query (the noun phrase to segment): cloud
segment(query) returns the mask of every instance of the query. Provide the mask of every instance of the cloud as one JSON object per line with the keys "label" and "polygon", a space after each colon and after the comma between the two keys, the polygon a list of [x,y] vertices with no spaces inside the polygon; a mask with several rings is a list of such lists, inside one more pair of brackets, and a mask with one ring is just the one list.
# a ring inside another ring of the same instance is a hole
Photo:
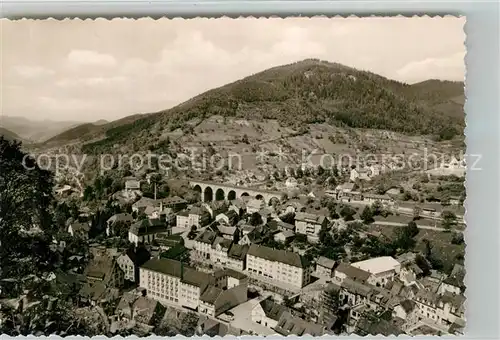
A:
{"label": "cloud", "polygon": [[[399,69],[396,73],[399,78],[405,79],[409,82],[413,82],[422,81],[428,79],[440,79],[459,80],[463,80],[463,76],[465,75],[465,64],[464,62],[465,52],[460,52],[441,58],[427,58],[423,60],[411,62]],[[462,78],[458,78],[460,74]]]}
{"label": "cloud", "polygon": [[50,76],[56,73],[53,70],[39,66],[19,65],[14,67],[14,71],[16,72],[18,76],[20,76],[24,78],[37,78],[49,76]]}
{"label": "cloud", "polygon": [[93,66],[102,66],[111,67],[116,65],[116,59],[112,55],[106,54],[101,53],[89,50],[72,50],[68,55],[67,59],[71,65],[80,66],[88,65]]}

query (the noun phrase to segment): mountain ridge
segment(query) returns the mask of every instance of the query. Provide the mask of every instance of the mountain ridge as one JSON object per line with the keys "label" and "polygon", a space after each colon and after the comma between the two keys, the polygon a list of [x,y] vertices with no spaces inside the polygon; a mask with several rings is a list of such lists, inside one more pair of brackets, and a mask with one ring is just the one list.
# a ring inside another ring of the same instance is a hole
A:
{"label": "mountain ridge", "polygon": [[132,139],[141,141],[144,148],[149,144],[147,138],[164,130],[172,131],[184,127],[187,122],[193,119],[203,119],[215,115],[253,119],[276,119],[285,125],[299,128],[311,123],[326,122],[330,124],[358,128],[384,129],[409,134],[435,135],[442,139],[448,139],[461,134],[465,124],[463,110],[457,102],[451,99],[463,96],[463,83],[457,82],[430,80],[411,85],[392,80],[368,71],[362,71],[341,64],[313,59],[307,59],[299,62],[274,67],[200,94],[172,108],[151,113],[134,115],[104,125],[79,128],[85,132],[77,136],[70,134],[56,136],[48,141],[57,143],[78,139],[85,141],[86,149],[95,152],[108,151],[114,145],[124,143]]}

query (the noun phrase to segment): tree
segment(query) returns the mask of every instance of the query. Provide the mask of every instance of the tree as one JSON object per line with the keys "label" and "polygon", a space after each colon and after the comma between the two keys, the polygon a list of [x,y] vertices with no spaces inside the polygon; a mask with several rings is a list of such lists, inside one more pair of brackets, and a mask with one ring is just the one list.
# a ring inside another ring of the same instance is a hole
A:
{"label": "tree", "polygon": [[253,226],[257,226],[263,223],[263,221],[261,215],[257,212],[255,212],[251,214],[249,223]]}
{"label": "tree", "polygon": [[371,208],[373,216],[377,216],[381,214],[383,210],[383,207],[380,201],[377,200],[372,204]]}
{"label": "tree", "polygon": [[369,206],[365,206],[360,216],[363,221],[367,224],[371,223],[375,220],[373,218],[374,214],[373,211]]}
{"label": "tree", "polygon": [[[23,152],[20,143],[9,141],[0,136],[0,272],[2,278],[13,278],[19,280],[29,274],[40,275],[54,268],[54,260],[49,249],[50,244],[58,226],[53,221],[52,209],[53,201],[52,189],[53,185],[53,176],[51,172],[41,169],[34,159]],[[36,234],[26,234],[21,231],[37,228],[40,232]],[[8,291],[2,288],[4,282],[0,280],[0,289],[4,292]],[[24,282],[17,286],[23,290]],[[9,294],[15,294],[20,292],[9,291]]]}
{"label": "tree", "polygon": [[240,230],[237,228],[233,236],[233,243],[235,244],[239,244],[239,242],[241,238]]}
{"label": "tree", "polygon": [[357,213],[356,212],[354,209],[347,205],[345,205],[340,211],[340,216],[342,216],[343,217],[345,221],[350,221],[354,220],[353,216]]}
{"label": "tree", "polygon": [[422,211],[421,207],[417,206],[416,205],[413,209],[413,220],[417,220],[420,219],[420,214],[421,216]]}
{"label": "tree", "polygon": [[457,224],[457,218],[455,214],[453,212],[449,211],[443,211],[441,215],[442,219],[442,225],[446,230],[450,230],[451,228]]}
{"label": "tree", "polygon": [[464,238],[463,233],[458,232],[453,234],[451,241],[452,244],[459,245],[464,243]]}
{"label": "tree", "polygon": [[413,238],[414,237],[419,233],[419,230],[417,225],[416,222],[412,221],[410,221],[407,226],[406,229],[407,232],[409,236]]}

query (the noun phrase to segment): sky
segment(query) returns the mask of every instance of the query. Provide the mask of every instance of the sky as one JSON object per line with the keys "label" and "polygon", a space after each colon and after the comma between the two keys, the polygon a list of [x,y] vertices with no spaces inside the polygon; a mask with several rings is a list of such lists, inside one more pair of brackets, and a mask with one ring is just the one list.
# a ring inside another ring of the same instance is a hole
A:
{"label": "sky", "polygon": [[0,20],[0,45],[1,64],[0,107],[2,115],[21,116],[36,120],[41,119],[81,121],[112,120],[138,113],[154,112],[172,107],[200,93],[272,67],[310,58],[315,58],[340,63],[408,83],[413,83],[429,79],[464,80],[465,34],[463,30],[465,18],[446,17],[442,18],[316,18],[228,19],[163,19],[65,20]]}

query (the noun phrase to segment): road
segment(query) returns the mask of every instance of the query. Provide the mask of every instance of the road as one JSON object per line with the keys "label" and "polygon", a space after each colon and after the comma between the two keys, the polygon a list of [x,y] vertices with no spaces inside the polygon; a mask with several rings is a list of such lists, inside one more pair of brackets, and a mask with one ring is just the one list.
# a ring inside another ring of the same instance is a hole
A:
{"label": "road", "polygon": [[[419,229],[431,230],[443,232],[450,231],[458,232],[463,233],[463,230],[454,229],[448,230],[444,228],[432,226],[420,225],[416,224]],[[376,221],[371,224],[376,225],[390,226],[399,227],[404,227],[408,224],[395,222],[380,221]]]}

